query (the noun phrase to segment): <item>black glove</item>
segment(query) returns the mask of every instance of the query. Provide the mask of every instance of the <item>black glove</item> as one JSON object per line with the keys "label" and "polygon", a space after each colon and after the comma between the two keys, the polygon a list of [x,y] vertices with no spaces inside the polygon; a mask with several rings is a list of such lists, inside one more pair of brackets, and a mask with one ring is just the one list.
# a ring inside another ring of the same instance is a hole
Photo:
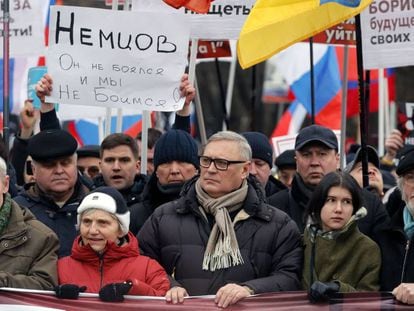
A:
{"label": "black glove", "polygon": [[111,302],[122,302],[124,299],[123,295],[127,294],[130,289],[132,286],[132,282],[125,282],[123,283],[112,283],[108,284],[101,288],[99,292],[99,296],[102,301]]}
{"label": "black glove", "polygon": [[72,284],[61,284],[63,285],[59,285],[54,288],[56,296],[56,297],[66,299],[78,299],[79,295],[80,292],[84,292],[85,291],[87,287],[83,286],[79,287],[78,285]]}
{"label": "black glove", "polygon": [[338,292],[340,287],[338,283],[334,282],[328,282],[324,283],[319,281],[315,281],[312,285],[308,294],[308,296],[309,300],[313,303],[325,301],[328,301],[332,296],[334,294]]}

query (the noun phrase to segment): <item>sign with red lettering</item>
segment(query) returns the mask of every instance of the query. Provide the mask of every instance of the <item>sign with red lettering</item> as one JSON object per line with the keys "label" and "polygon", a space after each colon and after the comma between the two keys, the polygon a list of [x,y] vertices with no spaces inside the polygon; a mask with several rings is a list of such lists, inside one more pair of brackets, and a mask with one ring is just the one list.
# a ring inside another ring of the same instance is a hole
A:
{"label": "sign with red lettering", "polygon": [[[112,0],[105,0],[105,4],[108,6],[111,6],[113,2]],[[118,4],[121,5],[125,4],[125,0],[118,0]]]}
{"label": "sign with red lettering", "polygon": [[363,11],[361,15],[361,23],[364,65],[365,69],[385,68],[414,65],[414,1],[397,1],[381,0],[379,1],[373,1],[368,8]]}
{"label": "sign with red lettering", "polygon": [[313,42],[318,43],[334,44],[343,45],[355,45],[356,43],[355,23],[354,18],[329,28],[313,36]]}
{"label": "sign with red lettering", "polygon": [[207,41],[202,40],[198,41],[198,49],[197,58],[201,59],[204,58],[211,58],[230,57],[231,55],[231,49],[230,44],[228,40],[222,41]]}

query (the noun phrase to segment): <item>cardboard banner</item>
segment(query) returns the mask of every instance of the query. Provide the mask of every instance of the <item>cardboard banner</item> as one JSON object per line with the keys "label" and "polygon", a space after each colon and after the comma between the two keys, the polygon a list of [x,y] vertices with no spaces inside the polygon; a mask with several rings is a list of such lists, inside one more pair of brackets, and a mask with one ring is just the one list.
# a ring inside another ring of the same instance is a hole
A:
{"label": "cardboard banner", "polygon": [[135,11],[144,11],[171,12],[178,11],[191,17],[191,21],[190,25],[191,31],[190,35],[192,39],[219,40],[232,39],[238,39],[240,31],[248,15],[256,0],[215,0],[211,5],[209,12],[206,14],[197,14],[183,8],[177,10],[161,1],[147,0],[133,0],[132,5],[132,9]]}
{"label": "cardboard banner", "polygon": [[414,5],[412,1],[388,1],[383,0],[379,1],[373,1],[366,10],[362,12],[361,17],[364,69],[370,69],[396,67],[414,65]]}
{"label": "cardboard banner", "polygon": [[[10,46],[10,57],[22,57],[43,55],[45,50],[44,46],[45,42],[44,33],[44,24],[43,20],[49,5],[49,1],[29,0],[10,0],[9,9],[10,7],[10,22],[9,26]],[[3,50],[3,19],[1,17],[0,31],[1,38],[0,43],[0,49]],[[3,11],[0,7],[0,13],[3,18]]]}
{"label": "cardboard banner", "polygon": [[47,101],[63,104],[123,108],[131,108],[137,111],[147,110],[156,111],[176,111],[184,105],[184,98],[180,98],[179,83],[187,62],[189,35],[188,23],[185,16],[178,14],[149,13],[97,9],[68,6],[52,6],[51,11],[49,45],[47,56],[48,71],[54,79],[53,91]]}

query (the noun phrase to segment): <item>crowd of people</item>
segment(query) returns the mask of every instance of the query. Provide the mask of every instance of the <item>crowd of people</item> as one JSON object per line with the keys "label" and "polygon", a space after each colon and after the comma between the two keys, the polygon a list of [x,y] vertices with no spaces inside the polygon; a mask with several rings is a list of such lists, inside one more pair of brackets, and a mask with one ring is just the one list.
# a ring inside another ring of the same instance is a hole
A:
{"label": "crowd of people", "polygon": [[[263,133],[223,131],[213,134],[202,147],[190,134],[189,107],[196,93],[185,74],[180,81],[180,91],[185,100],[184,108],[177,112],[174,127],[164,133],[154,129],[149,133],[147,174],[142,174],[140,158],[141,138],[119,133],[109,134],[99,146],[78,146],[76,139],[61,128],[54,106],[45,102],[53,87],[53,80],[47,73],[35,87],[41,102],[40,114],[27,100],[21,115],[21,129],[14,140],[9,159],[0,156],[0,286],[55,290],[57,298],[76,299],[81,292],[98,293],[102,301],[122,301],[125,294],[134,295],[164,296],[170,304],[184,303],[186,296],[212,294],[218,307],[225,308],[250,295],[270,292],[306,290],[312,302],[326,301],[338,292],[367,291],[391,291],[401,303],[414,304],[414,247],[412,242],[414,231],[414,146],[405,146],[397,130],[386,140],[387,153],[380,158],[374,147],[356,148],[347,166],[341,171],[337,137],[332,130],[317,124],[302,128],[296,138],[294,149],[286,151],[275,159],[269,139]],[[363,154],[368,158],[368,186],[363,183]],[[36,119],[40,119],[40,131],[34,134]],[[272,172],[277,166],[277,178]]]}

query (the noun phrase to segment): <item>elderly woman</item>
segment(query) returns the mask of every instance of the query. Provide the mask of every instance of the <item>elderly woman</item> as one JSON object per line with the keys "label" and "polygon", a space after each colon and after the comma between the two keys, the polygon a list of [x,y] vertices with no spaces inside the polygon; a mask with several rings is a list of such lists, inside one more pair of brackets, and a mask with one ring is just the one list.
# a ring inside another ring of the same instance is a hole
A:
{"label": "elderly woman", "polygon": [[304,234],[305,252],[305,258],[303,274],[303,287],[309,290],[309,298],[313,301],[318,301],[328,299],[330,294],[337,292],[368,291],[375,291],[379,289],[380,257],[380,251],[376,243],[359,231],[356,221],[366,215],[366,210],[362,205],[361,190],[355,179],[347,173],[341,172],[332,172],[325,176],[315,190],[308,205],[313,223],[307,226]]}
{"label": "elderly woman", "polygon": [[158,296],[164,296],[170,286],[168,278],[164,270],[156,261],[139,254],[138,242],[134,235],[128,231],[130,218],[129,212],[121,194],[116,189],[109,187],[100,187],[86,196],[78,207],[78,221],[80,236],[74,241],[71,255],[58,260],[58,273],[60,286],[56,290],[57,296],[63,298],[77,298],[79,292],[86,288],[86,292],[99,293],[101,299],[107,301],[123,301],[123,294]]}

